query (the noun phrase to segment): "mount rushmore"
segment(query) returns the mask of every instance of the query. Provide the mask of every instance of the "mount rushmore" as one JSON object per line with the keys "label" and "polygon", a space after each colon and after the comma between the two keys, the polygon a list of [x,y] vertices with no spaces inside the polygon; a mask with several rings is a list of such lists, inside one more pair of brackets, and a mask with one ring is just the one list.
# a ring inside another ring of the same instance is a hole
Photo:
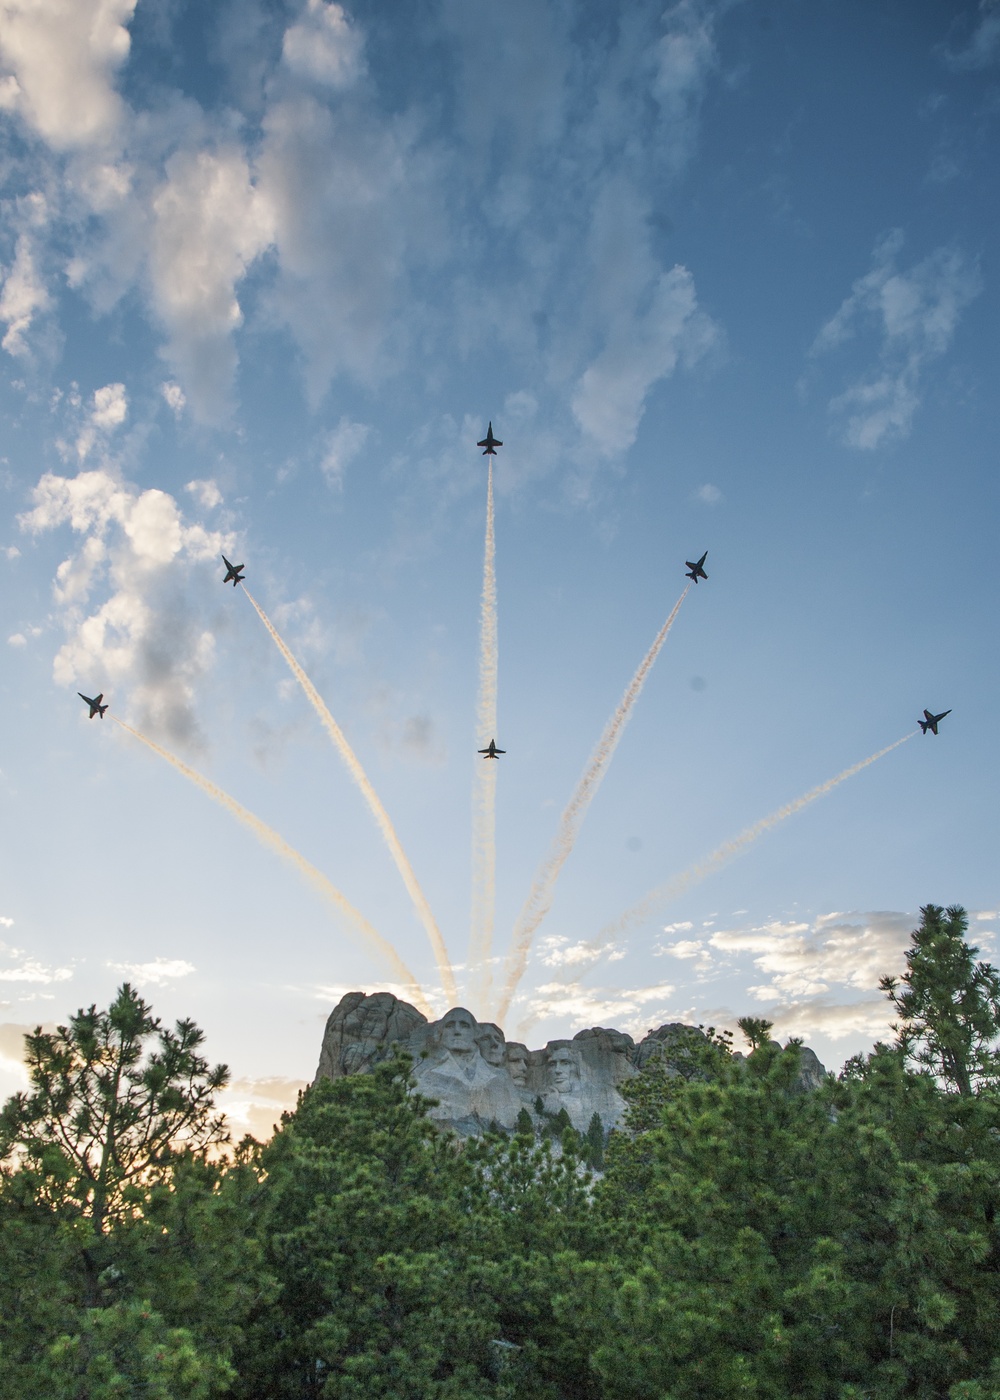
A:
{"label": "mount rushmore", "polygon": [[[465,1008],[455,1007],[433,1023],[414,1007],[389,993],[348,992],[327,1019],[316,1080],[365,1072],[391,1055],[397,1046],[412,1055],[416,1091],[437,1102],[429,1116],[464,1136],[478,1135],[495,1123],[510,1131],[524,1109],[536,1124],[565,1110],[574,1128],[586,1132],[596,1112],[606,1131],[622,1123],[626,1104],[619,1086],[640,1074],[651,1061],[663,1056],[671,1073],[671,1049],[682,1033],[700,1031],[675,1022],[653,1029],[637,1044],[627,1033],[599,1027],[579,1031],[572,1039],[551,1040],[542,1049],[530,1050],[521,1042],[508,1042],[498,1025],[479,1021]],[[799,1086],[804,1090],[818,1087],[827,1073],[813,1051],[804,1046],[800,1050]]]}

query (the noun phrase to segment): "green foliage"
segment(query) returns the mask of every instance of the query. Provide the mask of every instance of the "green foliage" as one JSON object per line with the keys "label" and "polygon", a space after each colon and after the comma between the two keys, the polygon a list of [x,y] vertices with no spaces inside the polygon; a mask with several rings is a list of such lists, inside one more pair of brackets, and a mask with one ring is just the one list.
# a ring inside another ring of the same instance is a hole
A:
{"label": "green foliage", "polygon": [[[198,1051],[204,1035],[191,1020],[179,1020],[174,1031],[163,1028],[142,999],[126,982],[107,1011],[83,1009],[52,1034],[39,1029],[25,1037],[31,1091],[14,1095],[0,1112],[0,1163],[16,1155],[32,1166],[41,1192],[51,1183],[52,1199],[87,1218],[97,1235],[130,1212],[129,1189],[159,1179],[183,1150],[202,1150],[227,1139],[223,1118],[212,1113],[214,1094],[229,1080],[227,1066],[211,1068]],[[147,1053],[147,1043],[153,1039],[157,1047]]]}
{"label": "green foliage", "polygon": [[737,1024],[754,1052],[770,1041],[770,1033],[773,1028],[773,1022],[762,1018],[745,1016],[738,1019]]}
{"label": "green foliage", "polygon": [[250,1223],[259,1178],[247,1151],[230,1163],[209,1161],[204,1150],[225,1137],[211,1098],[227,1077],[224,1066],[211,1070],[198,1051],[203,1035],[190,1020],[166,1031],[127,984],[107,1011],[79,1011],[67,1027],[27,1037],[31,1090],[7,1100],[0,1117],[0,1399],[19,1400],[28,1395],[110,1397],[139,1395],[201,1397],[223,1393],[232,1375],[229,1358],[245,1313],[269,1288]]}
{"label": "green foliage", "polygon": [[224,1358],[201,1351],[188,1331],[168,1327],[147,1301],[116,1304],[84,1313],[79,1332],[56,1339],[41,1357],[33,1378],[34,1393],[50,1400],[117,1400],[140,1395],[149,1400],[208,1400],[226,1390],[235,1373]]}
{"label": "green foliage", "polygon": [[[472,1167],[452,1137],[440,1133],[425,1115],[426,1101],[408,1093],[409,1060],[404,1055],[375,1067],[373,1073],[320,1083],[305,1092],[295,1113],[284,1117],[281,1129],[260,1154],[265,1178],[258,1225],[268,1267],[280,1285],[275,1299],[258,1310],[237,1361],[240,1377],[234,1394],[258,1399],[322,1394],[336,1397],[424,1396],[447,1400],[494,1394],[487,1372],[488,1342],[498,1333],[475,1250],[475,1225],[459,1203]],[[504,1152],[507,1139],[486,1139],[489,1151]]]}
{"label": "green foliage", "polygon": [[552,1139],[560,1139],[567,1130],[572,1130],[572,1124],[567,1109],[563,1106],[554,1114],[545,1112],[541,1136]]}
{"label": "green foliage", "polygon": [[603,1124],[599,1114],[595,1112],[590,1121],[584,1142],[584,1159],[589,1166],[598,1171],[603,1167],[604,1159],[605,1135]]}
{"label": "green foliage", "polygon": [[1000,1055],[993,1046],[1000,1032],[1000,976],[990,964],[974,962],[979,950],[965,943],[968,921],[964,908],[928,905],[921,908],[921,925],[913,932],[913,945],[906,955],[907,970],[900,982],[888,975],[879,981],[901,1019],[891,1027],[898,1032],[898,1046],[922,1065],[932,1070],[965,1096],[982,1086],[996,1087],[1000,1081]]}
{"label": "green foliage", "polygon": [[993,975],[964,944],[964,914],[929,906],[914,937],[905,989],[885,985],[904,1020],[897,1043],[855,1058],[816,1092],[801,1092],[798,1041],[781,1048],[759,1017],[740,1022],[752,1049],[745,1060],[712,1027],[674,1031],[663,1052],[626,1084],[628,1122],[607,1141],[597,1114],[582,1135],[564,1112],[546,1115],[540,1138],[526,1109],[514,1131],[463,1141],[439,1131],[410,1087],[407,1057],[307,1090],[269,1145],[246,1142],[225,1158],[210,1158],[212,1076],[197,1051],[201,1033],[183,1021],[169,1039],[127,987],[109,1012],[83,1012],[53,1037],[33,1037],[32,1089],[2,1110],[6,1164],[0,1171],[0,1400],[169,1400],[640,1400],[709,1400],[734,1395],[780,1400],[1000,1400],[995,1321],[1000,1312],[1000,1098],[992,1084]]}
{"label": "green foliage", "polygon": [[714,1027],[699,1027],[683,1027],[672,1035],[667,1053],[661,1053],[649,1061],[640,1075],[623,1083],[619,1089],[629,1105],[626,1120],[628,1129],[634,1133],[641,1133],[658,1124],[663,1107],[689,1082],[721,1078],[735,1070],[731,1049],[731,1036],[727,1031],[717,1035]]}
{"label": "green foliage", "polygon": [[515,1124],[515,1133],[523,1135],[534,1136],[534,1124],[531,1115],[526,1108],[522,1107],[519,1112]]}

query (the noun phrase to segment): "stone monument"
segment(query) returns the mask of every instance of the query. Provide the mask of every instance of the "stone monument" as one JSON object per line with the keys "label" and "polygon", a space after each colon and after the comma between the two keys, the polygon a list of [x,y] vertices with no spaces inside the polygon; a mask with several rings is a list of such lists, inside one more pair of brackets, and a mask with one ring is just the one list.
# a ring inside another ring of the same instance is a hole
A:
{"label": "stone monument", "polygon": [[[538,1128],[565,1111],[574,1128],[586,1133],[596,1112],[606,1131],[622,1125],[626,1104],[619,1087],[656,1060],[666,1059],[668,1075],[673,1071],[671,1052],[683,1033],[702,1033],[676,1022],[651,1030],[638,1046],[628,1034],[601,1026],[583,1030],[570,1039],[554,1040],[535,1052],[518,1042],[507,1042],[500,1026],[479,1021],[464,1007],[451,1008],[440,1020],[431,1023],[416,1008],[388,993],[351,992],[344,996],[327,1021],[316,1078],[336,1078],[369,1070],[400,1047],[412,1056],[416,1092],[436,1102],[428,1116],[464,1136],[481,1134],[494,1124],[511,1131],[524,1110]],[[798,1087],[804,1092],[818,1087],[827,1073],[812,1051],[802,1046]]]}

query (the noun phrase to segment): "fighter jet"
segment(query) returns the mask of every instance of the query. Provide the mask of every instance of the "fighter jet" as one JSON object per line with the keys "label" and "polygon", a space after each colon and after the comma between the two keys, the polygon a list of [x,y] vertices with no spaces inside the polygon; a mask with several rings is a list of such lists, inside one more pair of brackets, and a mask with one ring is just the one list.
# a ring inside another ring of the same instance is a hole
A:
{"label": "fighter jet", "polygon": [[685,561],[689,571],[686,575],[697,584],[699,577],[707,580],[707,576],[703,567],[708,551],[706,551],[697,562]]}
{"label": "fighter jet", "polygon": [[243,581],[243,576],[242,572],[245,568],[244,564],[234,565],[222,554],[223,561],[226,566],[227,570],[226,576],[223,580],[224,584],[232,581],[235,589],[237,584]]}
{"label": "fighter jet", "polygon": [[495,449],[503,444],[502,440],[495,439],[492,433],[492,424],[490,420],[487,434],[485,438],[476,444],[485,449],[482,455],[497,455]]}
{"label": "fighter jet", "polygon": [[97,715],[103,719],[105,711],[109,708],[108,704],[102,704],[103,696],[103,692],[93,699],[78,692],[78,696],[86,702],[90,708],[89,718],[91,719]]}
{"label": "fighter jet", "polygon": [[934,715],[926,709],[924,709],[924,720],[917,721],[921,730],[925,734],[930,730],[934,735],[938,735],[938,723],[951,712],[951,709],[940,714]]}
{"label": "fighter jet", "polygon": [[498,759],[500,755],[505,753],[505,750],[500,750],[496,747],[494,739],[491,739],[490,743],[487,749],[477,751],[488,759]]}

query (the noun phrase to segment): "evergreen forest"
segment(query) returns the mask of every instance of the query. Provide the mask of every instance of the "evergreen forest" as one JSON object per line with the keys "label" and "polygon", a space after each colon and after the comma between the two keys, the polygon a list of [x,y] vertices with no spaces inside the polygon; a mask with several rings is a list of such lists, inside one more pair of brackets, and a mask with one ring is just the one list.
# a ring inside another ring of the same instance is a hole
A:
{"label": "evergreen forest", "polygon": [[798,1087],[799,1043],[780,1046],[767,1019],[744,1017],[745,1055],[709,1026],[628,1084],[628,1125],[607,1137],[556,1123],[548,1134],[497,1132],[463,1142],[437,1129],[408,1085],[409,1061],[399,1054],[367,1074],[316,1083],[266,1143],[230,1143],[214,1101],[228,1074],[203,1056],[203,1033],[189,1020],[167,1029],[128,983],[107,1009],[83,1008],[56,1030],[26,1036],[30,1088],[6,1101],[0,1119],[0,1400],[512,1400],[1000,1400],[1000,977],[968,941],[965,911],[926,905],[899,977],[880,982],[892,1008],[894,1040],[850,1061],[815,1092]]}

